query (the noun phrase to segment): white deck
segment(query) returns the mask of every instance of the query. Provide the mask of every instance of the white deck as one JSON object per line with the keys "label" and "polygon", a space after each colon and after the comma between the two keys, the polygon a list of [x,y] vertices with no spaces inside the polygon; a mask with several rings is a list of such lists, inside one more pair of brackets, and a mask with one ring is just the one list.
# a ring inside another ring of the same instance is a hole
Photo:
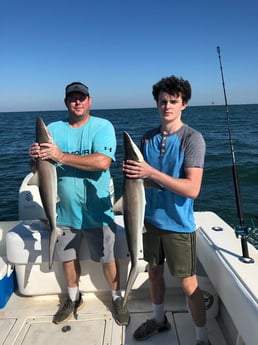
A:
{"label": "white deck", "polygon": [[[127,328],[116,325],[112,316],[110,292],[104,287],[103,291],[98,287],[104,282],[88,279],[94,275],[102,276],[101,265],[94,264],[86,276],[82,276],[83,296],[86,306],[78,312],[77,319],[73,317],[68,322],[58,325],[52,324],[52,319],[59,306],[60,300],[64,296],[57,293],[45,296],[23,296],[17,291],[13,294],[5,306],[0,311],[0,345],[56,345],[71,345],[75,344],[100,345],[134,345],[139,343],[133,339],[133,332],[145,320],[152,317],[152,309],[148,289],[148,277],[146,272],[140,273],[128,302],[128,306],[131,317],[131,321]],[[258,314],[257,298],[258,290],[254,277],[257,276],[258,252],[251,247],[250,253],[255,259],[255,265],[244,264],[239,260],[241,256],[240,241],[236,239],[231,228],[212,212],[197,212],[196,217],[197,222],[202,228],[199,233],[198,246],[198,255],[200,260],[224,304],[217,318],[209,317],[207,325],[209,338],[211,345],[256,345],[258,337],[258,330],[256,326]],[[172,326],[170,331],[160,334],[140,343],[144,344],[195,345],[195,334],[193,324],[185,303],[185,298],[178,284],[170,277],[166,277],[169,286],[166,297],[165,304],[168,319]],[[28,287],[23,291],[34,291],[47,281],[49,275],[49,283],[53,284],[54,278],[39,263],[29,267],[29,271],[32,276]],[[0,228],[0,255],[5,257],[5,237],[7,230],[11,229],[19,222],[2,222]],[[224,231],[216,233],[212,230],[212,226],[221,226]],[[219,326],[222,322],[227,341],[226,343]],[[90,293],[84,293],[90,285],[97,290]],[[225,309],[227,309],[236,325],[228,322],[229,316]],[[237,333],[236,328],[245,339],[245,344]],[[82,263],[87,266],[91,265],[89,261]],[[232,334],[230,341],[227,332]],[[246,317],[252,312],[252,318]],[[128,271],[124,268],[123,276]],[[26,285],[28,280],[24,279]],[[53,266],[58,271],[58,267]]]}
{"label": "white deck", "polygon": [[[52,317],[58,308],[59,302],[58,296],[53,296],[21,297],[15,294],[11,298],[4,309],[0,309],[0,344],[7,345],[49,345],[47,344],[56,345],[65,344],[73,345],[77,344],[98,345],[116,345],[127,344],[134,345],[140,343],[133,339],[133,332],[140,324],[148,318],[152,318],[151,307],[147,291],[146,295],[136,299],[131,299],[128,304],[131,315],[131,320],[128,327],[122,327],[117,325],[114,321],[110,309],[110,300],[106,295],[104,299],[93,294],[84,294],[85,307],[77,314],[77,320],[73,317],[67,322],[58,325],[52,324]],[[170,331],[157,335],[141,343],[148,344],[195,345],[195,340],[194,328],[189,314],[186,309],[185,298],[180,294],[166,296],[166,301],[167,313],[167,317],[172,326]],[[208,323],[209,337],[212,345],[227,345],[222,338],[216,321],[212,318]]]}

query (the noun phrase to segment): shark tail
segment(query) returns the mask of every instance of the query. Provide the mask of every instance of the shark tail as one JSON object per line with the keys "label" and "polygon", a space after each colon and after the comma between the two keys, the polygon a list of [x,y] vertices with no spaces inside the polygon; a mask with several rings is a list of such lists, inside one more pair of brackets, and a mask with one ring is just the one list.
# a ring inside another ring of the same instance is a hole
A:
{"label": "shark tail", "polygon": [[128,297],[129,297],[130,292],[137,277],[139,272],[139,266],[140,265],[136,264],[135,265],[131,267],[131,268],[127,282],[124,296],[123,305],[124,306],[126,305]]}
{"label": "shark tail", "polygon": [[58,237],[62,235],[63,231],[61,228],[57,227],[51,231],[51,233],[49,243],[49,270],[51,270],[53,263],[53,259],[54,255],[55,247]]}

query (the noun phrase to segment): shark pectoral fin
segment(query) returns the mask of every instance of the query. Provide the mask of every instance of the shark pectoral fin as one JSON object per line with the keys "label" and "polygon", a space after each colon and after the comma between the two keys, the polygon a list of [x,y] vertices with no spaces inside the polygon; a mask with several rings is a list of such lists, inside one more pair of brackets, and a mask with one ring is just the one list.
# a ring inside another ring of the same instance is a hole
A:
{"label": "shark pectoral fin", "polygon": [[145,226],[143,226],[142,233],[143,234],[147,232],[147,230]]}
{"label": "shark pectoral fin", "polygon": [[28,182],[27,184],[30,185],[37,185],[37,186],[39,185],[39,181],[38,174],[36,171]]}
{"label": "shark pectoral fin", "polygon": [[154,188],[162,190],[164,190],[164,187],[161,185],[150,179],[144,179],[144,187],[147,188]]}
{"label": "shark pectoral fin", "polygon": [[112,211],[115,212],[119,212],[123,213],[123,196],[121,196],[115,203],[113,207],[112,206]]}

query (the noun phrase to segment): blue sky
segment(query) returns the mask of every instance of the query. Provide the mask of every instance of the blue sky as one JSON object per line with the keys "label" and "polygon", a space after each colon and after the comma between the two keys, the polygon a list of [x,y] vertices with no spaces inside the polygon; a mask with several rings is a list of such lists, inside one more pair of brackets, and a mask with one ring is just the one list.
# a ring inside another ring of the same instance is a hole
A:
{"label": "blue sky", "polygon": [[73,81],[82,81],[88,85],[92,96],[94,109],[155,107],[152,95],[152,85],[163,77],[173,74],[189,80],[192,86],[193,94],[189,105],[224,104],[224,99],[218,58],[216,47],[220,46],[227,96],[229,104],[258,103],[258,0],[237,1],[233,0],[180,1],[166,0],[108,0],[97,1],[79,0],[75,1],[59,0],[1,0],[0,9],[0,112],[44,110],[61,110],[65,108],[63,102],[65,85]]}

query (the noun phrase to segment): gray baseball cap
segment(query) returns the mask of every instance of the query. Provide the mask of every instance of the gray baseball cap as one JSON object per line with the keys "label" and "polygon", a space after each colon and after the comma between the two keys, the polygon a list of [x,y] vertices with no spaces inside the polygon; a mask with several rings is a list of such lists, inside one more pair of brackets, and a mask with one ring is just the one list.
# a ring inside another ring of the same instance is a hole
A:
{"label": "gray baseball cap", "polygon": [[89,95],[89,91],[87,86],[84,84],[80,82],[74,82],[66,86],[65,93],[65,97],[66,99],[68,95],[74,92],[79,92],[83,94],[88,96]]}

